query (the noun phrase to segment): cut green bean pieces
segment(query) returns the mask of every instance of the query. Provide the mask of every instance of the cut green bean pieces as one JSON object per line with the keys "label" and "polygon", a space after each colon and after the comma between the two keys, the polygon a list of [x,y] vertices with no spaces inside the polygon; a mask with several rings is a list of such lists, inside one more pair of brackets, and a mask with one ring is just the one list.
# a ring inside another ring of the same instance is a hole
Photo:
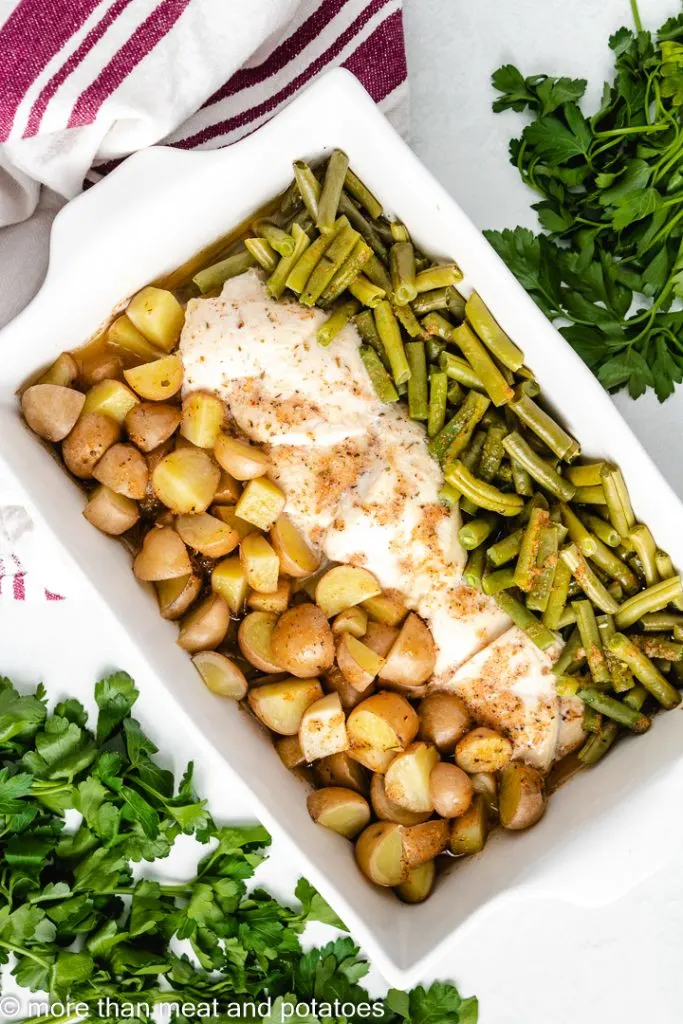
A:
{"label": "cut green bean pieces", "polygon": [[429,405],[427,427],[428,436],[432,438],[436,436],[444,426],[446,414],[447,404],[448,378],[444,372],[432,368],[429,378]]}
{"label": "cut green bean pieces", "polygon": [[503,516],[508,517],[517,515],[523,505],[523,499],[517,495],[504,493],[493,485],[477,479],[463,464],[460,459],[446,465],[444,472],[445,479],[480,508],[495,512]]}
{"label": "cut green bean pieces", "polygon": [[461,493],[447,483],[444,483],[438,495],[440,501],[444,502],[452,508],[457,507],[461,497]]}
{"label": "cut green bean pieces", "polygon": [[545,651],[556,643],[556,637],[551,631],[547,629],[537,617],[511,594],[504,590],[495,595],[496,604],[513,620],[514,624],[521,628],[540,649]]}
{"label": "cut green bean pieces", "polygon": [[381,261],[388,261],[388,250],[377,229],[374,222],[368,220],[346,192],[342,191],[339,202],[339,212],[347,216],[350,222]]}
{"label": "cut green bean pieces", "polygon": [[359,307],[359,303],[354,298],[337,307],[317,331],[317,339],[319,344],[323,346],[329,345],[332,341],[358,311]]}
{"label": "cut green bean pieces", "polygon": [[620,605],[612,596],[596,574],[592,570],[575,544],[571,544],[561,551],[561,557],[569,567],[574,577],[586,596],[602,611],[613,614],[619,611]]}
{"label": "cut green bean pieces", "polygon": [[457,381],[461,384],[474,390],[485,391],[484,387],[481,380],[466,360],[451,353],[444,351],[440,357],[440,368],[445,371],[450,378]]}
{"label": "cut green bean pieces", "polygon": [[[537,612],[546,613],[558,564],[558,527],[553,524],[545,527],[541,532],[536,566],[536,570],[531,589],[528,594],[526,602],[528,608]],[[548,624],[543,617],[544,625]]]}
{"label": "cut green bean pieces", "polygon": [[581,689],[576,695],[595,711],[636,733],[644,733],[651,727],[651,720],[648,716],[611,696],[594,689]]}
{"label": "cut green bean pieces", "polygon": [[584,766],[588,767],[596,764],[605,756],[616,740],[619,732],[617,723],[613,721],[604,722],[598,733],[591,735],[579,752],[577,756]]}
{"label": "cut green bean pieces", "polygon": [[318,206],[321,190],[321,186],[310,167],[307,163],[301,160],[296,160],[293,165],[294,173],[299,192],[306,208],[313,221],[316,222],[318,214]]}
{"label": "cut green bean pieces", "polygon": [[574,496],[575,490],[574,485],[560,475],[554,468],[532,449],[528,443],[516,430],[505,437],[502,443],[509,456],[520,464],[540,486],[554,494],[563,501],[570,501]]}
{"label": "cut green bean pieces", "polygon": [[275,269],[267,281],[267,290],[273,298],[279,299],[285,291],[287,277],[298,260],[310,244],[310,239],[307,233],[297,224],[292,224],[292,234],[295,240],[295,248],[293,254],[287,257],[281,257]]}
{"label": "cut green bean pieces", "polygon": [[536,565],[542,530],[548,526],[550,520],[547,510],[537,507],[532,510],[523,536],[519,554],[515,569],[515,585],[524,592],[529,592],[532,587],[536,572]]}
{"label": "cut green bean pieces", "polygon": [[506,566],[493,572],[485,572],[482,579],[482,588],[485,594],[489,596],[494,596],[504,590],[512,589],[515,585],[514,578],[514,570],[512,566]]}
{"label": "cut green bean pieces", "polygon": [[333,230],[338,211],[341,196],[349,163],[347,155],[339,149],[335,149],[331,154],[327,164],[323,185],[318,204],[316,223],[319,230],[324,233]]}
{"label": "cut green bean pieces", "polygon": [[406,343],[405,348],[406,357],[410,370],[410,376],[408,382],[408,403],[410,417],[415,420],[427,420],[429,412],[429,406],[427,382],[427,371],[424,344],[419,341]]}
{"label": "cut green bean pieces", "polygon": [[[254,258],[267,273],[271,274],[277,266],[278,260],[278,254],[265,237],[249,237],[244,240],[244,245]],[[294,245],[291,252],[286,255],[291,255],[294,250]]]}
{"label": "cut green bean pieces", "polygon": [[621,629],[627,628],[649,613],[660,611],[675,600],[683,597],[683,588],[680,577],[676,576],[660,582],[636,594],[624,601],[615,617],[616,626]]}
{"label": "cut green bean pieces", "polygon": [[471,438],[475,428],[481,419],[489,405],[489,398],[475,391],[470,391],[453,417],[431,441],[428,447],[431,453],[442,465],[446,458],[455,458],[464,450]]}
{"label": "cut green bean pieces", "polygon": [[660,579],[656,564],[656,558],[657,548],[653,537],[648,527],[642,524],[637,524],[628,531],[628,539],[637,555],[645,577],[646,585],[650,587],[657,583]]}
{"label": "cut green bean pieces", "polygon": [[348,286],[349,292],[364,305],[370,308],[374,308],[379,302],[386,298],[386,291],[373,283],[363,273],[359,273]]}
{"label": "cut green bean pieces", "polygon": [[405,305],[395,304],[393,307],[395,315],[408,335],[412,338],[425,338],[426,334],[417,318],[416,318],[410,305]]}
{"label": "cut green bean pieces", "polygon": [[511,459],[512,480],[516,493],[527,497],[533,495],[533,483],[530,475],[524,467],[515,459]]}
{"label": "cut green bean pieces", "polygon": [[382,205],[357,175],[349,168],[346,172],[344,187],[365,209],[373,220],[381,216],[383,211]]}
{"label": "cut green bean pieces", "polygon": [[418,294],[412,303],[413,310],[416,315],[423,316],[433,311],[445,310],[449,310],[449,303],[451,299],[450,293],[452,289],[444,287]]}
{"label": "cut green bean pieces", "polygon": [[344,292],[354,281],[366,265],[373,252],[363,239],[359,239],[350,254],[338,269],[318,300],[318,304],[325,308],[342,296]]}
{"label": "cut green bean pieces", "polygon": [[359,351],[378,398],[385,403],[390,403],[398,400],[398,396],[392,380],[381,361],[376,351],[368,345],[362,345]]}
{"label": "cut green bean pieces", "polygon": [[597,546],[596,542],[596,538],[592,536],[583,523],[567,504],[563,504],[560,506],[563,523],[567,528],[569,539],[577,545],[584,556],[591,557],[595,552]]}
{"label": "cut green bean pieces", "polygon": [[437,312],[430,312],[424,318],[422,322],[424,328],[428,334],[435,336],[446,342],[452,341],[452,336],[453,326],[447,319]]}
{"label": "cut green bean pieces", "polygon": [[552,670],[555,675],[559,677],[563,675],[582,668],[586,661],[586,657],[578,628],[574,628],[571,633]]}
{"label": "cut green bean pieces", "polygon": [[638,624],[643,631],[650,632],[659,632],[674,631],[675,639],[679,640],[683,639],[683,633],[680,635],[676,635],[676,631],[683,631],[683,614],[676,612],[659,611],[646,614],[642,616]]}
{"label": "cut green bean pieces", "polygon": [[517,371],[524,363],[524,353],[501,328],[477,293],[473,292],[466,303],[466,314],[474,330],[486,346],[501,363],[513,371]]}
{"label": "cut green bean pieces", "polygon": [[494,422],[488,428],[482,452],[479,470],[479,475],[486,481],[490,482],[495,479],[505,456],[505,450],[501,442],[508,432],[506,426],[502,421]]}
{"label": "cut green bean pieces", "polygon": [[[609,523],[598,516],[591,514],[584,514],[583,517],[585,523],[589,530],[600,540],[611,548],[615,548],[619,546],[621,538],[616,529]],[[572,479],[571,478],[567,472],[568,479]]]}
{"label": "cut green bean pieces", "polygon": [[596,537],[592,537],[594,544],[594,549],[590,557],[592,563],[614,580],[618,582],[624,592],[631,595],[639,589],[639,581],[628,565],[618,557],[614,550],[609,547]]}
{"label": "cut green bean pieces", "polygon": [[451,380],[448,386],[447,398],[450,403],[455,406],[460,405],[464,399],[465,392],[461,384],[456,380]]}
{"label": "cut green bean pieces", "polygon": [[282,256],[289,256],[293,254],[295,246],[294,238],[286,231],[264,217],[255,221],[252,226],[256,235],[261,237],[266,240],[275,252]]}
{"label": "cut green bean pieces", "polygon": [[571,575],[571,570],[565,561],[558,558],[551,589],[546,608],[543,614],[543,622],[549,628],[555,630],[561,628],[562,618],[566,606]]}
{"label": "cut green bean pieces", "polygon": [[472,473],[476,475],[477,472],[485,438],[485,431],[476,429],[469,443],[461,455],[461,460],[464,466]]}
{"label": "cut green bean pieces", "polygon": [[605,464],[601,462],[573,465],[566,470],[566,475],[569,480],[578,487],[591,486],[602,486],[602,480],[601,473],[602,469]]}
{"label": "cut green bean pieces", "polygon": [[646,655],[652,659],[659,659],[664,661],[679,662],[683,661],[683,644],[672,640],[664,636],[658,636],[650,634],[630,637],[633,641]]}
{"label": "cut green bean pieces", "polygon": [[603,486],[577,486],[574,497],[575,502],[580,504],[607,506],[607,502]]}
{"label": "cut green bean pieces", "polygon": [[388,294],[391,290],[391,280],[388,272],[384,265],[374,252],[372,252],[366,264],[364,272],[369,279],[375,284],[380,287]]}
{"label": "cut green bean pieces", "polygon": [[662,579],[666,579],[674,576],[676,571],[671,557],[665,552],[661,550],[657,550],[655,553],[655,565],[660,578]]}
{"label": "cut green bean pieces", "polygon": [[394,241],[410,241],[410,236],[407,227],[403,224],[393,220],[390,225],[390,230],[391,236]]}
{"label": "cut green bean pieces", "polygon": [[390,364],[393,378],[396,384],[406,383],[410,379],[411,371],[406,356],[399,326],[390,304],[387,300],[382,300],[374,310],[375,325]]}
{"label": "cut green bean pieces", "polygon": [[584,703],[583,714],[583,728],[586,733],[593,734],[599,734],[601,730],[603,723],[602,715],[587,703]]}
{"label": "cut green bean pieces", "polygon": [[514,393],[512,389],[506,382],[502,373],[483,344],[467,324],[463,323],[452,330],[451,338],[459,348],[493,402],[497,406],[506,405],[513,397]]}
{"label": "cut green bean pieces", "polygon": [[316,303],[337,272],[352,252],[359,238],[358,234],[348,223],[345,218],[340,218],[340,225],[328,247],[312,271],[300,296],[299,300],[303,305],[312,306]]}
{"label": "cut green bean pieces", "polygon": [[459,531],[459,539],[462,547],[466,550],[472,550],[478,547],[488,538],[495,528],[497,521],[495,516],[491,515],[484,515],[473,519],[463,525]]}
{"label": "cut green bean pieces", "polygon": [[510,403],[510,407],[527,427],[546,444],[549,449],[559,458],[565,461],[570,461],[580,453],[580,445],[568,433],[527,394],[522,387],[516,389],[514,400]]}
{"label": "cut green bean pieces", "polygon": [[648,657],[627,637],[622,633],[616,633],[607,641],[607,647],[610,652],[629,667],[637,679],[662,706],[668,709],[675,707],[681,702],[681,695],[667,680]]}
{"label": "cut green bean pieces", "polygon": [[516,558],[519,553],[524,533],[523,529],[517,529],[491,546],[488,551],[488,558],[493,566],[499,567],[504,565]]}
{"label": "cut green bean pieces", "polygon": [[485,566],[485,552],[483,548],[477,548],[472,551],[469,556],[463,574],[463,578],[467,586],[480,589],[482,584],[482,578]]}
{"label": "cut green bean pieces", "polygon": [[604,688],[611,686],[611,678],[605,654],[602,645],[599,631],[593,607],[589,600],[572,601],[572,607],[575,613],[577,625],[594,685]]}
{"label": "cut green bean pieces", "polygon": [[256,261],[253,255],[246,248],[200,271],[193,277],[193,281],[202,294],[220,289],[227,280],[240,275],[255,265]]}
{"label": "cut green bean pieces", "polygon": [[637,710],[641,710],[645,703],[649,695],[647,690],[642,685],[638,683],[623,697],[623,702],[629,706],[634,708]]}
{"label": "cut green bean pieces", "polygon": [[601,470],[601,479],[610,520],[622,538],[628,537],[629,532],[635,523],[635,517],[622,473],[618,468],[609,464],[604,464]]}
{"label": "cut green bean pieces", "polygon": [[[628,666],[614,657],[607,649],[606,656],[614,691],[618,693],[629,691],[635,683],[632,673]],[[597,622],[603,649],[606,649],[607,641],[616,631],[613,618],[610,614],[604,614],[597,617]]]}
{"label": "cut green bean pieces", "polygon": [[461,270],[455,263],[436,265],[421,271],[417,276],[416,281],[416,286],[419,293],[430,291],[434,289],[454,285],[461,281],[463,276]]}
{"label": "cut green bean pieces", "polygon": [[[319,235],[306,249],[292,268],[286,280],[286,286],[298,295],[303,292],[310,277],[320,260],[334,240],[334,234],[330,233],[326,235]],[[340,230],[344,226],[344,222],[338,222]]]}

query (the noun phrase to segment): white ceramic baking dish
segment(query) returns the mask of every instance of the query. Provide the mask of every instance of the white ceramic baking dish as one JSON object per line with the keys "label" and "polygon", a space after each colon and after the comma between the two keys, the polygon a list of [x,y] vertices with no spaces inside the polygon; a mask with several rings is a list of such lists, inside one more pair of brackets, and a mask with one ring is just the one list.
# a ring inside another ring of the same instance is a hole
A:
{"label": "white ceramic baking dish", "polygon": [[[157,147],[135,155],[101,183],[68,205],[54,221],[48,277],[36,299],[1,333],[0,457],[19,480],[57,543],[65,549],[91,585],[101,593],[150,668],[144,686],[159,687],[160,699],[172,700],[203,737],[250,786],[255,813],[295,851],[302,869],[339,912],[386,978],[400,987],[417,981],[458,930],[500,900],[549,893],[568,900],[577,898],[575,877],[563,868],[612,821],[628,836],[632,793],[678,760],[683,742],[683,721],[678,713],[660,715],[649,734],[619,745],[599,768],[578,778],[553,796],[543,822],[525,834],[495,835],[481,856],[454,866],[428,902],[411,908],[365,882],[355,867],[350,844],[310,822],[301,785],[287,773],[261,731],[238,707],[213,696],[200,684],[187,655],[174,644],[176,626],[159,618],[152,594],[135,582],[126,550],[84,522],[82,494],[22,424],[17,412],[16,387],[63,350],[82,344],[126,296],[176,266],[242,220],[289,183],[293,158],[317,158],[336,145],[347,152],[355,169],[387,207],[407,223],[417,242],[431,254],[456,259],[466,274],[465,287],[476,287],[509,334],[522,345],[551,403],[590,456],[609,457],[623,468],[638,516],[650,525],[659,543],[683,566],[683,508],[589,371],[547,321],[468,218],[422,166],[351,75],[336,70],[318,82],[267,125],[227,150],[191,153]],[[580,901],[605,899],[604,878],[584,879]]]}

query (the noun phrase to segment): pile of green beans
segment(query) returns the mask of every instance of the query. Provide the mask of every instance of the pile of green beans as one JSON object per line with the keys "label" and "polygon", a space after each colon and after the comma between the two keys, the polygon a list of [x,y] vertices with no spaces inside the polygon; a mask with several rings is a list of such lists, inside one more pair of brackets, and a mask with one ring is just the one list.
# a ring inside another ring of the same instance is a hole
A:
{"label": "pile of green beans", "polygon": [[654,710],[678,706],[683,686],[683,585],[668,555],[659,550],[647,526],[637,522],[620,469],[606,462],[580,462],[581,446],[544,407],[539,386],[519,346],[506,334],[476,291],[466,299],[456,287],[463,277],[456,263],[434,262],[414,244],[405,225],[387,218],[379,201],[351,169],[346,154],[336,149],[319,168],[296,160],[293,179],[271,216],[256,218],[249,232],[220,262],[200,271],[193,280],[200,293],[217,293],[227,279],[257,265],[265,272],[268,292],[276,299],[292,299],[330,313],[317,332],[319,344],[328,345],[351,320],[361,338],[360,354],[379,399],[386,403],[405,401],[410,417],[425,424],[430,451],[444,471],[443,501],[461,511],[460,542],[469,555],[464,574],[465,583],[488,594],[543,651],[565,645],[554,666],[558,694],[583,699],[587,740],[577,756],[583,766],[597,764],[624,731],[646,732]]}

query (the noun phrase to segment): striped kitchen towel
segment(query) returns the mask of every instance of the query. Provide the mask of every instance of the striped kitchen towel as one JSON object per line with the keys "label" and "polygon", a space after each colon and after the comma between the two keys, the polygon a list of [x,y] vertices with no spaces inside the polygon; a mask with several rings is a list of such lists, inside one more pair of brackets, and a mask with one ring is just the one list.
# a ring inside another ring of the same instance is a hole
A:
{"label": "striped kitchen towel", "polygon": [[27,218],[35,209],[41,183],[68,199],[81,191],[85,179],[96,180],[132,151],[160,142],[188,149],[216,148],[229,144],[262,124],[319,74],[332,67],[344,66],[356,75],[401,132],[407,129],[407,95],[401,0],[0,0],[0,227]]}

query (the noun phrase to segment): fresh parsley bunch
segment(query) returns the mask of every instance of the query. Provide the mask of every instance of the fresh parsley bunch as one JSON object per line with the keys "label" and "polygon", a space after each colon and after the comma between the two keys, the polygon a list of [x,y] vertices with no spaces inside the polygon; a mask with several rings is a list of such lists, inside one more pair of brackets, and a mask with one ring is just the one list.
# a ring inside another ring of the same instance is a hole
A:
{"label": "fresh parsley bunch", "polygon": [[534,205],[545,233],[536,234],[524,228],[484,233],[540,307],[611,392],[626,387],[634,399],[651,387],[662,402],[683,379],[683,205],[683,15],[668,20],[655,35],[642,28],[635,0],[631,0],[636,30],[621,28],[608,41],[614,56],[614,80],[604,86],[600,110],[586,118],[578,105],[587,82],[538,74],[526,78],[512,65],[500,67],[491,80],[501,95],[493,105],[494,111],[528,111],[533,118],[520,137],[510,142],[510,156],[525,182],[543,198]]}
{"label": "fresh parsley bunch", "polygon": [[[284,1003],[314,1005],[313,1001],[367,1008],[369,995],[359,983],[370,967],[350,937],[339,937],[322,948],[304,952],[299,939],[308,921],[319,921],[346,929],[320,895],[302,878],[296,887],[297,907],[284,906],[261,888],[246,888],[271,839],[263,826],[218,827],[193,789],[191,764],[176,788],[173,775],[156,761],[156,748],[130,713],[139,693],[129,675],[119,671],[95,684],[98,718],[94,732],[89,731],[86,710],[76,699],[64,700],[49,713],[43,688],[22,696],[8,679],[0,678],[0,964],[9,965],[18,984],[33,992],[47,992],[52,1004],[86,1005],[85,1021],[104,1019],[111,1005],[139,1011],[134,1019],[147,1022],[163,1004],[184,1004],[186,1011],[163,1019],[183,1022],[203,1016],[188,1013],[187,1006],[212,1006],[211,1019],[226,1021],[236,1006],[271,1001],[269,1014],[258,1019],[281,1024]],[[392,1024],[477,1024],[477,999],[462,999],[453,985],[439,983],[407,993],[392,990],[371,1018]],[[212,845],[193,878],[176,886],[143,878],[133,864],[165,857],[181,833]],[[33,1024],[66,1024],[75,1020],[72,1014],[35,1018]],[[316,1024],[314,1012],[302,1015],[299,1007],[294,1021]],[[367,1013],[353,1013],[345,1019],[367,1019]]]}

